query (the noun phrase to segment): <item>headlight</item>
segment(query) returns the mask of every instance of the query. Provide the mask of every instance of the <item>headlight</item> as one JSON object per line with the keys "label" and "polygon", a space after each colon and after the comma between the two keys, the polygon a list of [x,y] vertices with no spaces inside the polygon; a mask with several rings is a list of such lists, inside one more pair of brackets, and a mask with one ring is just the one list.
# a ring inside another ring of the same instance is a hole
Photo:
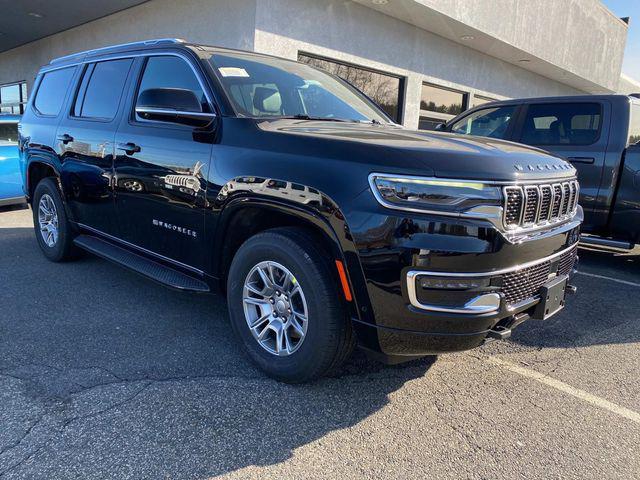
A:
{"label": "headlight", "polygon": [[478,207],[492,207],[498,210],[502,204],[502,192],[499,186],[486,184],[481,182],[461,180],[445,180],[434,178],[397,175],[371,174],[369,179],[372,190],[379,203],[386,207],[397,209],[421,212],[428,212],[453,215],[461,215]]}

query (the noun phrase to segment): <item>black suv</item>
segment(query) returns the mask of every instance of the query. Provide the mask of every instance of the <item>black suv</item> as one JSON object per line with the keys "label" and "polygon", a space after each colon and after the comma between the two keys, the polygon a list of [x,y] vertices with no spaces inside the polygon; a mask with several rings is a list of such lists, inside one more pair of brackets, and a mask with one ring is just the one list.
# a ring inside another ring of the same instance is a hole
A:
{"label": "black suv", "polygon": [[507,337],[513,327],[529,318],[546,319],[562,308],[575,262],[581,219],[575,170],[569,163],[539,150],[504,141],[410,131],[393,123],[378,106],[348,83],[321,70],[292,61],[259,54],[185,43],[177,40],[155,40],[84,52],[54,60],[42,69],[19,129],[25,191],[33,208],[36,236],[43,253],[53,261],[68,260],[79,247],[169,286],[195,292],[226,291],[232,326],[252,359],[272,377],[299,383],[320,376],[343,362],[357,342],[364,349],[390,363],[430,354],[474,348],[489,339]]}

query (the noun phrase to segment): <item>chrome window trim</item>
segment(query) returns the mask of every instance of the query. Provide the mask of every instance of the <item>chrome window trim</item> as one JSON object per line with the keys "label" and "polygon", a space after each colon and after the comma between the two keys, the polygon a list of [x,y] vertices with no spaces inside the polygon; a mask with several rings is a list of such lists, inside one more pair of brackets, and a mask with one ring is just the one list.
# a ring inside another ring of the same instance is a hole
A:
{"label": "chrome window trim", "polygon": [[[41,69],[39,73],[43,75],[50,72],[66,68],[70,68],[91,63],[95,63],[104,61],[131,58],[161,56],[175,56],[184,60],[193,72],[208,102],[212,108],[213,115],[217,116],[213,107],[216,105],[206,87],[206,82],[201,73],[194,66],[190,57],[183,53],[175,51],[147,51],[138,53],[130,52],[123,52],[115,54],[82,59],[77,61],[58,66],[46,66]],[[143,70],[140,74],[144,74]]]}
{"label": "chrome window trim", "polygon": [[215,118],[216,115],[214,113],[200,112],[181,110],[167,109],[157,108],[139,107],[135,107],[136,113],[152,113],[174,115],[182,115],[197,118],[210,119]]}

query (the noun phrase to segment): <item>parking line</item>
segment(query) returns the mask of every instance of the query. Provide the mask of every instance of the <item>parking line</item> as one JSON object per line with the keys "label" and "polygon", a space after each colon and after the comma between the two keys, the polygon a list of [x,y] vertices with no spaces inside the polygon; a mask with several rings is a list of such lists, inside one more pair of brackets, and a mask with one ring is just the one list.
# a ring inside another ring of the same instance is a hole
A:
{"label": "parking line", "polygon": [[588,273],[582,271],[578,271],[577,274],[596,278],[603,279],[627,285],[638,287],[640,287],[640,283],[633,282],[627,281],[596,274]]}
{"label": "parking line", "polygon": [[633,411],[602,398],[591,394],[558,380],[536,371],[528,369],[496,357],[488,357],[489,362],[504,368],[510,371],[532,379],[596,406],[621,416],[640,425],[640,413]]}

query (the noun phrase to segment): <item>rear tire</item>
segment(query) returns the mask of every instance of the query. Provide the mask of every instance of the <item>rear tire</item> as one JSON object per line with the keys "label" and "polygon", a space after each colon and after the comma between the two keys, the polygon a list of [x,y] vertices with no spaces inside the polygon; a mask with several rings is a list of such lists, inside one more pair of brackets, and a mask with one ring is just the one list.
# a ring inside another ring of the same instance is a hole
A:
{"label": "rear tire", "polygon": [[32,206],[35,235],[41,250],[48,259],[54,262],[60,262],[72,259],[75,255],[76,250],[73,241],[73,231],[66,214],[60,193],[54,178],[48,177],[40,181],[35,189]]}
{"label": "rear tire", "polygon": [[[303,383],[325,375],[342,364],[353,350],[355,343],[351,324],[339,289],[321,248],[313,238],[302,230],[291,228],[282,228],[267,231],[250,238],[238,250],[232,261],[227,281],[227,298],[232,327],[253,361],[272,378],[289,383]],[[269,275],[265,281],[265,273]]]}

